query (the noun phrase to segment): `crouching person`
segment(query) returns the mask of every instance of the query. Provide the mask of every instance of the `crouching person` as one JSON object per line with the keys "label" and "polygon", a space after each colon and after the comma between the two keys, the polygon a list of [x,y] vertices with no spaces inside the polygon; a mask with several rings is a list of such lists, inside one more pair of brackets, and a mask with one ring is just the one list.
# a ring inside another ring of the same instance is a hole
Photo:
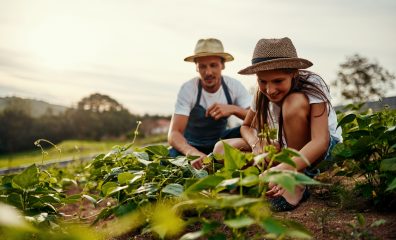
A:
{"label": "crouching person", "polygon": [[[265,145],[270,143],[260,140],[258,136],[258,130],[264,129],[266,125],[278,129],[278,138],[276,144],[281,148],[287,147],[295,149],[308,160],[310,164],[298,157],[291,159],[296,163],[296,168],[284,163],[280,163],[268,170],[294,170],[305,173],[311,177],[318,173],[314,166],[322,160],[328,158],[331,150],[337,142],[342,141],[341,129],[337,127],[337,121],[336,114],[331,105],[328,87],[320,76],[305,69],[313,65],[310,61],[298,57],[292,41],[288,38],[279,39],[262,39],[257,42],[254,52],[251,65],[239,71],[240,74],[255,74],[257,81],[257,90],[250,108],[241,128],[242,138],[238,138],[226,140],[228,144],[244,151],[250,151],[256,154],[262,153]],[[288,192],[273,183],[269,183],[269,187],[266,193],[273,210],[278,211],[287,211],[296,208],[300,203],[308,198],[308,191],[305,186],[297,186],[293,192]],[[222,143],[220,142],[215,145],[214,153],[222,154],[224,152]]]}

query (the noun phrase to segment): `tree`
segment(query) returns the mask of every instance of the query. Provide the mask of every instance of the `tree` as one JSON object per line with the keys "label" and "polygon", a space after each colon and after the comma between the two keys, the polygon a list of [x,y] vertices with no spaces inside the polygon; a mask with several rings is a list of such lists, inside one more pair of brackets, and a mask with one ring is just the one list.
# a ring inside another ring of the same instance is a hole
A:
{"label": "tree", "polygon": [[0,153],[14,152],[26,149],[33,148],[35,139],[30,131],[35,124],[35,120],[31,117],[25,112],[19,109],[6,108],[0,115]]}
{"label": "tree", "polygon": [[99,140],[103,138],[107,138],[120,137],[126,134],[136,127],[136,122],[137,116],[133,115],[119,103],[109,96],[96,93],[94,93],[78,102],[77,109],[71,109],[64,114],[69,120],[75,136],[79,138],[92,139]]}
{"label": "tree", "polygon": [[337,74],[337,80],[331,84],[339,89],[344,99],[348,100],[352,100],[352,102],[364,102],[372,100],[377,100],[384,97],[388,89],[393,89],[395,76],[387,71],[376,62],[371,62],[366,58],[356,54],[355,55],[348,57],[345,63],[340,64],[340,69]]}
{"label": "tree", "polygon": [[94,93],[89,96],[82,99],[78,104],[77,108],[81,110],[88,110],[94,112],[116,111],[120,111],[124,109],[124,107],[115,100],[109,96],[98,93]]}

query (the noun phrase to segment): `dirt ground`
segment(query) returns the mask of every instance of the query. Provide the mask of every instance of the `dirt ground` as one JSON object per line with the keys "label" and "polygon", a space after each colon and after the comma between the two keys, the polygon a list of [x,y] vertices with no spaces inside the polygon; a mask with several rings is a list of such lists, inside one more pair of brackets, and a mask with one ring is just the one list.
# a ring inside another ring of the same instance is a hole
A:
{"label": "dirt ground", "polygon": [[[343,209],[337,206],[327,200],[321,199],[313,193],[309,199],[292,212],[278,213],[275,215],[282,217],[301,223],[310,231],[315,239],[383,239],[385,240],[396,239],[396,212],[380,212],[373,210],[359,211],[352,209]],[[358,224],[357,216],[358,213],[362,214],[366,223],[362,225]],[[385,220],[385,223],[376,227],[370,225],[379,220]]]}
{"label": "dirt ground", "polygon": [[[303,203],[296,209],[290,212],[276,213],[275,216],[288,219],[293,220],[302,224],[312,233],[314,239],[379,239],[387,240],[396,239],[396,212],[381,212],[374,210],[355,210],[359,207],[341,208],[338,204],[323,197],[322,189],[317,189],[313,188],[309,199]],[[107,205],[114,204],[111,200],[103,202],[96,207],[85,199],[82,203],[69,204],[59,209],[61,213],[65,214],[65,220],[77,220],[86,223],[92,223],[98,213]],[[117,238],[117,240],[137,239],[158,239],[150,234],[140,234],[137,232],[131,232]],[[358,212],[363,215],[365,223],[362,225],[358,224],[357,217]],[[112,217],[106,221],[99,222],[95,227],[99,228],[106,226],[106,222],[115,219]],[[200,226],[188,226],[186,231],[190,232],[199,230]],[[75,194],[80,191],[77,189],[70,189],[67,194]],[[259,229],[253,227],[249,232],[256,234]],[[371,226],[375,222],[384,222],[378,226]],[[224,232],[230,231],[224,227]]]}

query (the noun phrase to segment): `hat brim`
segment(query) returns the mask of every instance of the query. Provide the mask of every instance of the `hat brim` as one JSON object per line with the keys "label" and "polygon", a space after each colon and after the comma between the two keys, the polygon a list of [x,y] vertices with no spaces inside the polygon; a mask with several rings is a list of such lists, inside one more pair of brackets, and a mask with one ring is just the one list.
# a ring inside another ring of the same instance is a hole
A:
{"label": "hat brim", "polygon": [[208,51],[208,53],[202,52],[204,53],[199,53],[185,58],[184,61],[189,62],[195,62],[194,60],[199,57],[213,56],[217,56],[223,58],[225,61],[226,62],[235,60],[234,59],[234,58],[231,54],[227,53],[212,53],[214,52],[209,53]]}
{"label": "hat brim", "polygon": [[239,74],[244,75],[256,74],[257,72],[270,70],[281,69],[285,69],[289,68],[296,69],[305,69],[310,67],[314,64],[308,60],[300,58],[282,58],[280,59],[275,59],[263,62],[260,62],[252,65],[243,69],[238,72]]}

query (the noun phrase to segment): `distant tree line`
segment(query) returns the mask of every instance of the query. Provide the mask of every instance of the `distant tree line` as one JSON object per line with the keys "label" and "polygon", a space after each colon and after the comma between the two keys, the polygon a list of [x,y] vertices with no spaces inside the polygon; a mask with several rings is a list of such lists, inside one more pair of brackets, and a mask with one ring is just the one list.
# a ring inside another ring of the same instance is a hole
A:
{"label": "distant tree line", "polygon": [[[55,143],[68,139],[85,139],[90,140],[113,139],[125,138],[133,133],[137,125],[137,120],[141,120],[142,117],[132,114],[115,100],[108,96],[96,93],[84,98],[78,103],[76,108],[69,108],[61,114],[55,115],[49,111],[45,114],[37,118],[31,116],[29,108],[26,104],[17,103],[3,110],[0,114],[0,153],[10,153],[35,148],[34,141],[43,138]],[[142,118],[150,118],[148,114]],[[155,118],[159,116],[152,116]]]}

